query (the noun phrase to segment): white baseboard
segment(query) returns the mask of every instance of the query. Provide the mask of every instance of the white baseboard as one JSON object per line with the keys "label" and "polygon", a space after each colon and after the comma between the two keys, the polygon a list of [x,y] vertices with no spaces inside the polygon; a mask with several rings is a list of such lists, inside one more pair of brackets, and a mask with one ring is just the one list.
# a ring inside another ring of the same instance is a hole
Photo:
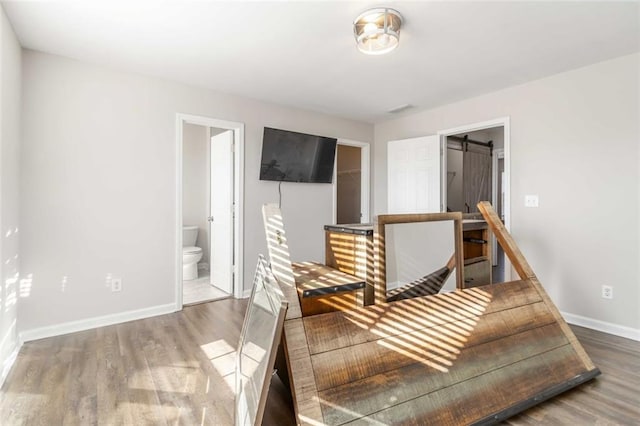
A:
{"label": "white baseboard", "polygon": [[567,323],[588,328],[610,334],[638,341],[640,341],[640,330],[629,327],[623,326],[573,314],[562,312],[561,313]]}
{"label": "white baseboard", "polygon": [[17,358],[19,352],[22,346],[22,342],[18,341],[16,346],[12,352],[7,359],[5,359],[2,365],[2,369],[0,377],[0,389],[3,385]]}
{"label": "white baseboard", "polygon": [[251,295],[251,291],[252,291],[251,289],[247,289],[243,291],[242,296],[243,300],[245,298],[249,298]]}
{"label": "white baseboard", "polygon": [[19,336],[20,342],[24,342],[76,332],[140,319],[176,312],[176,306],[173,302],[172,304],[161,305],[137,310],[129,311],[81,320],[27,330],[21,332]]}

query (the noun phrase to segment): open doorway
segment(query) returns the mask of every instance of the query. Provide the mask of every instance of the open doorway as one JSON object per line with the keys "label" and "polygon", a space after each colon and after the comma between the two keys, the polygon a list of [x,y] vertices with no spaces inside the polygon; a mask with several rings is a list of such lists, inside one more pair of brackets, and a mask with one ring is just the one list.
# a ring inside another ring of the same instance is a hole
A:
{"label": "open doorway", "polygon": [[[477,206],[478,201],[487,201],[491,202],[506,228],[510,227],[509,208],[509,121],[508,117],[487,122],[470,125],[438,132],[441,138],[442,162],[442,193],[443,211],[460,211],[466,214],[478,213]],[[484,244],[480,251],[491,255],[491,282],[501,282],[510,280],[511,276],[510,265],[492,234],[486,242],[470,231],[465,234],[465,249],[476,248],[475,245]]]}
{"label": "open doorway", "polygon": [[340,139],[337,145],[333,184],[334,200],[334,224],[346,224],[365,223],[369,222],[369,144],[360,142]]}
{"label": "open doorway", "polygon": [[240,297],[242,293],[242,254],[241,203],[242,149],[243,127],[242,123],[235,123],[201,117],[179,115],[177,134],[178,152],[177,219],[177,270],[176,298],[178,310],[184,305],[206,302],[230,296]]}

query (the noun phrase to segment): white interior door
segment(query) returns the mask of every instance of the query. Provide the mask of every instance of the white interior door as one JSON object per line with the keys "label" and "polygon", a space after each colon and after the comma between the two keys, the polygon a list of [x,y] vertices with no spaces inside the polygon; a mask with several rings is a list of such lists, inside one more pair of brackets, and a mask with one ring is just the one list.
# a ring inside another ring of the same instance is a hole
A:
{"label": "white interior door", "polygon": [[211,137],[210,162],[211,166],[210,225],[210,274],[211,284],[223,291],[233,293],[233,246],[234,242],[233,233],[233,144],[234,135],[232,130],[229,130]]}
{"label": "white interior door", "polygon": [[414,213],[428,213],[441,211],[441,165],[440,138],[436,135],[387,142],[387,151],[388,183],[387,187],[388,199],[388,214]]}

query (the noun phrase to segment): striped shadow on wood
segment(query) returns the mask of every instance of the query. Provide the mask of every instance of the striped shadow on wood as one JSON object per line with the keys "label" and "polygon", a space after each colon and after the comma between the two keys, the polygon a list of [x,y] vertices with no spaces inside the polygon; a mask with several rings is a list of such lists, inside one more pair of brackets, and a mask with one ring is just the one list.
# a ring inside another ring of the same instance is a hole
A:
{"label": "striped shadow on wood", "polygon": [[496,423],[558,394],[593,378],[599,373],[551,301],[512,239],[501,224],[488,203],[481,203],[480,210],[522,279],[511,282],[457,290],[451,293],[433,295],[306,317],[287,318],[283,329],[297,424],[319,425],[366,424],[427,424],[448,425]]}

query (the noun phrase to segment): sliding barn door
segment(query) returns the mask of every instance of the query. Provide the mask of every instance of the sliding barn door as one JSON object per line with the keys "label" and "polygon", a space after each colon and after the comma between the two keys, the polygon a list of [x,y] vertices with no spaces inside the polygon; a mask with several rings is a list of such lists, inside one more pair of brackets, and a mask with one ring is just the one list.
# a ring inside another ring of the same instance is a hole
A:
{"label": "sliding barn door", "polygon": [[478,149],[477,151],[470,149],[464,152],[463,162],[464,190],[464,197],[466,205],[466,212],[479,212],[477,204],[482,201],[487,201],[492,202],[492,162],[491,151],[488,149]]}

